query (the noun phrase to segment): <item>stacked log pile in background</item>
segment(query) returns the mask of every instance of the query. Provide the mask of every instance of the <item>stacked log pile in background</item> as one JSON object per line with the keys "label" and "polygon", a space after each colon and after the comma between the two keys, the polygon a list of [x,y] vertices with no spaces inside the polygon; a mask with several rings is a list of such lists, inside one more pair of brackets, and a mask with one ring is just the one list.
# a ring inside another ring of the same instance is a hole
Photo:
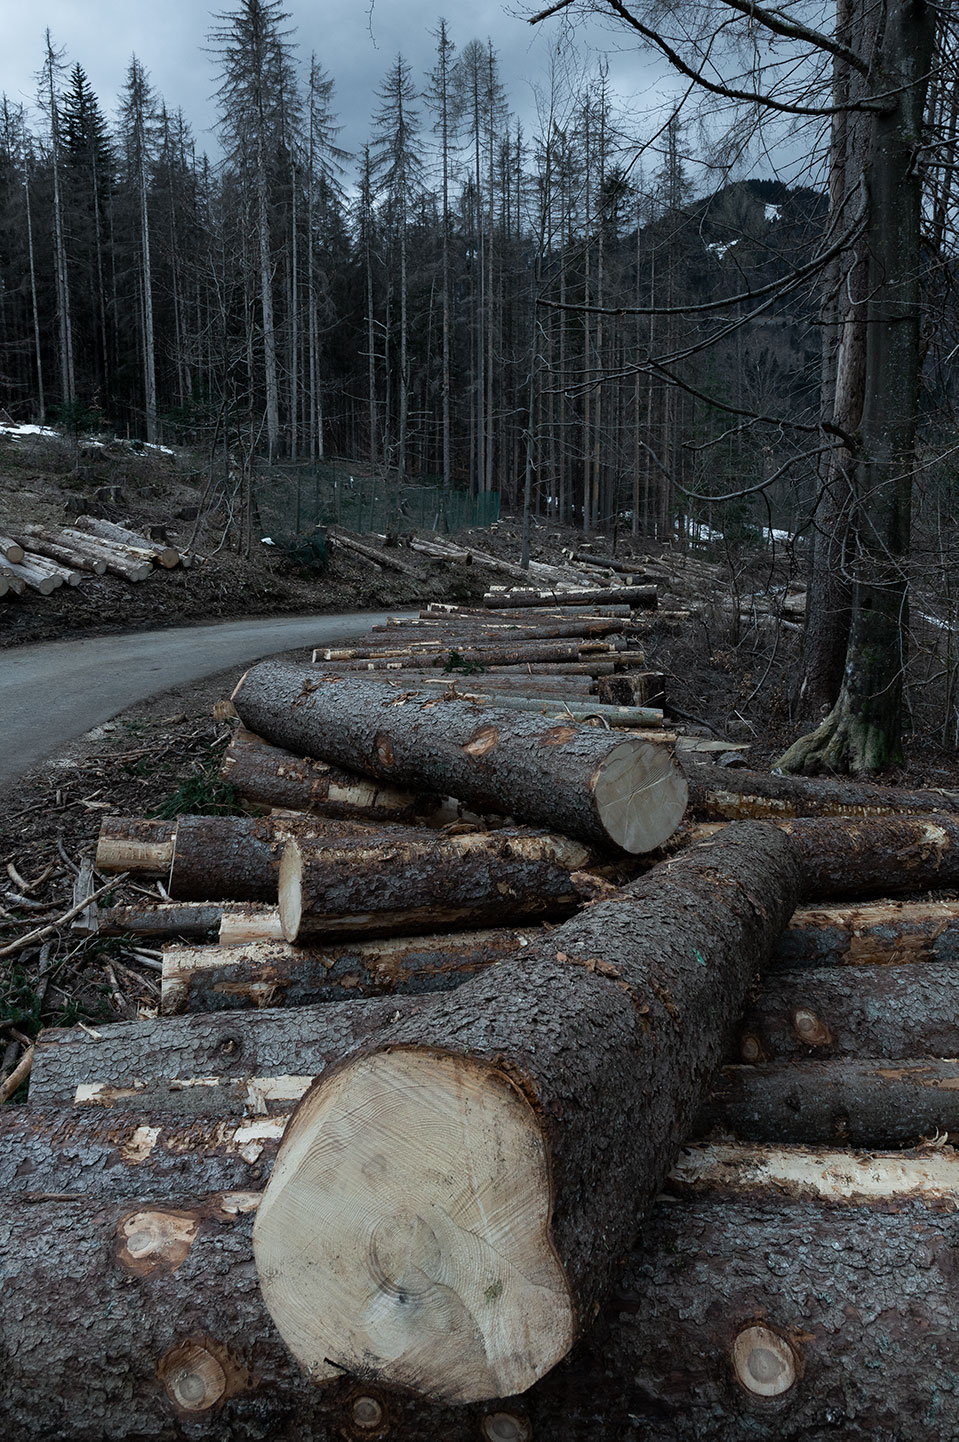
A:
{"label": "stacked log pile in background", "polygon": [[0,596],[22,594],[25,586],[45,596],[64,584],[77,585],[87,578],[108,573],[132,583],[147,580],[156,570],[190,566],[192,557],[163,542],[159,542],[107,521],[81,515],[71,527],[20,526],[15,538],[0,535]]}
{"label": "stacked log pile in background", "polygon": [[[676,768],[645,716],[637,736],[604,718],[592,727],[548,705],[593,703],[573,671],[573,690],[547,693],[544,717],[509,709],[508,688],[463,701],[479,676],[456,678],[454,697],[419,654],[400,674],[357,675],[360,661],[258,668],[241,684],[234,704],[255,735],[238,731],[228,776],[262,817],[104,822],[98,866],[162,877],[167,898],[105,913],[105,924],[221,940],[164,949],[162,1017],[39,1040],[29,1104],[4,1118],[5,1415],[24,1436],[749,1440],[757,1435],[853,1439],[959,1433],[953,1382],[957,1165],[943,1133],[959,1129],[955,902],[848,900],[959,885],[954,796],[778,780],[690,764],[691,818],[800,817],[717,833],[649,869],[656,856],[611,846],[609,797],[629,791],[640,754],[662,817],[645,840],[676,825]],[[467,884],[494,897],[481,931],[455,930],[453,874],[481,859]],[[452,613],[441,635],[462,657],[486,643],[489,618]],[[400,936],[402,906],[437,925]],[[545,756],[550,817],[530,776]],[[596,787],[597,757],[613,757],[610,785]],[[360,726],[361,695],[385,697]],[[914,1149],[859,1157],[850,1147]]]}

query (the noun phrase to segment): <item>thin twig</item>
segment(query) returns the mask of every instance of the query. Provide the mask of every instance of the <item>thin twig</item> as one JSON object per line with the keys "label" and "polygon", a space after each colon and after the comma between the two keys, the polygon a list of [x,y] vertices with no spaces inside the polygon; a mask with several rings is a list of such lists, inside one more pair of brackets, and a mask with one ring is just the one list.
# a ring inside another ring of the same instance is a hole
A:
{"label": "thin twig", "polygon": [[15,1093],[30,1074],[32,1067],[35,1047],[31,1044],[12,1073],[0,1086],[0,1105],[5,1104]]}
{"label": "thin twig", "polygon": [[0,958],[22,951],[25,947],[34,942],[45,938],[70,921],[94,901],[125,879],[128,873],[123,873],[111,879],[96,891],[71,908],[54,921],[19,939],[0,949]]}

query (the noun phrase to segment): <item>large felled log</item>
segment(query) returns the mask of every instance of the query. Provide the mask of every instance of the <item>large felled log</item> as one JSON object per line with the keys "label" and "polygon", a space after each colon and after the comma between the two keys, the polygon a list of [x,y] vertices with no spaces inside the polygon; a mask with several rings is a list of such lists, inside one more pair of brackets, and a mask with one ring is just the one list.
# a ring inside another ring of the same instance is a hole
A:
{"label": "large felled log", "polygon": [[[628,604],[574,605],[550,602],[541,608],[524,609],[521,623],[531,620],[548,620],[565,616],[589,619],[597,617],[630,619],[633,611]],[[420,611],[420,618],[438,620],[444,616],[453,617],[454,623],[473,621],[487,625],[498,619],[485,608],[473,608],[445,602],[430,602],[426,609]]]}
{"label": "large felled log", "polygon": [[449,666],[455,650],[460,665],[477,668],[498,665],[517,666],[529,663],[559,663],[580,661],[592,657],[608,659],[625,649],[626,641],[618,637],[603,640],[552,640],[518,642],[514,645],[493,642],[462,645],[451,649],[446,647],[394,648],[392,655],[389,648],[381,648],[369,657],[354,653],[368,648],[321,648],[313,651],[312,661],[319,665],[347,663],[374,670],[388,668],[401,661],[408,666],[414,657],[419,665],[435,669]]}
{"label": "large felled log", "polygon": [[219,777],[234,787],[240,798],[246,803],[322,813],[327,816],[370,821],[423,821],[443,808],[442,798],[371,782],[367,778],[272,745],[244,728],[239,728],[224,756]]}
{"label": "large felled log", "polygon": [[560,697],[528,697],[511,692],[500,693],[495,687],[485,688],[481,678],[465,678],[448,684],[450,697],[469,700],[476,703],[503,706],[530,714],[557,717],[565,716],[574,721],[597,719],[609,727],[636,729],[663,727],[663,711],[655,708],[609,705]]}
{"label": "large felled log", "polygon": [[959,1060],[882,1060],[845,1057],[824,1060],[724,1067],[694,1126],[695,1136],[717,1129],[747,1142],[783,1142],[842,1145],[863,1148],[917,1146],[924,1139],[959,1135]]}
{"label": "large felled log", "polygon": [[655,585],[637,585],[573,589],[558,591],[539,591],[527,590],[493,591],[483,595],[483,604],[490,609],[511,609],[548,606],[553,603],[589,605],[596,604],[628,604],[632,608],[655,609],[658,604],[658,592]]}
{"label": "large felled log", "polygon": [[932,961],[959,962],[959,902],[934,900],[913,903],[887,900],[859,905],[839,905],[798,908],[778,942],[773,960],[781,966],[863,965],[896,965]]}
{"label": "large felled log", "polygon": [[7,591],[20,596],[26,589],[26,582],[21,578],[16,575],[6,562],[0,561],[0,576],[3,580]]}
{"label": "large felled log", "polygon": [[[410,1442],[489,1442],[546,1437],[572,1442],[754,1442],[755,1437],[819,1438],[839,1428],[851,1442],[927,1442],[931,1407],[937,1436],[950,1437],[959,1422],[954,1388],[954,1169],[941,1158],[876,1158],[850,1172],[848,1155],[709,1151],[685,1157],[671,1184],[679,1195],[659,1202],[645,1227],[646,1247],[631,1254],[614,1293],[582,1348],[526,1395],[474,1406],[447,1407],[344,1377],[321,1386],[298,1369],[279,1339],[250,1275],[250,1232],[260,1193],[243,1189],[157,1200],[54,1199],[29,1205],[15,1195],[0,1210],[5,1282],[2,1328],[4,1416],[18,1437],[72,1439],[135,1436],[143,1442],[218,1441],[227,1436],[280,1434],[290,1442],[333,1442],[370,1435]],[[57,1286],[36,1286],[37,1276],[57,1278]]]}
{"label": "large felled log", "polygon": [[408,577],[418,578],[418,572],[398,559],[387,550],[375,550],[366,546],[338,530],[329,530],[328,535],[334,546],[339,546],[383,567],[392,569]]}
{"label": "large felled log", "polygon": [[74,586],[79,585],[84,578],[81,570],[70,564],[65,564],[51,559],[44,555],[29,550],[25,552],[24,563],[39,573],[45,572],[65,585]]}
{"label": "large felled log", "polygon": [[945,815],[905,817],[890,816],[878,819],[826,818],[788,820],[777,824],[790,837],[806,874],[806,899],[845,899],[898,894],[959,885],[959,821]]}
{"label": "large felled log", "polygon": [[[319,1379],[337,1369],[406,1386],[426,1395],[462,1402],[522,1391],[557,1363],[581,1333],[671,1160],[714,1069],[748,984],[795,905],[801,881],[789,841],[773,827],[734,827],[657,868],[614,900],[592,906],[515,960],[504,961],[400,1024],[389,1047],[378,1046],[319,1080],[301,1104],[285,1139],[255,1226],[257,1263],[267,1305],[294,1354]],[[399,1150],[389,1138],[416,1138]]]}
{"label": "large felled log", "polygon": [[499,930],[378,939],[323,947],[295,947],[285,942],[258,942],[232,947],[167,946],[164,951],[160,1011],[165,1015],[258,1006],[301,1005],[373,995],[435,991],[461,983],[482,968],[525,947],[536,931]]}
{"label": "large felled log", "polygon": [[665,750],[634,739],[616,739],[603,732],[573,724],[548,724],[509,710],[481,707],[420,692],[396,694],[395,688],[350,676],[327,676],[288,664],[268,662],[249,670],[232,697],[244,724],[278,744],[399,785],[455,797],[477,808],[505,812],[519,820],[548,825],[575,837],[616,845],[633,854],[657,847],[673,833],[685,809],[686,785],[680,769]]}
{"label": "large felled log", "polygon": [[24,549],[18,540],[0,532],[0,559],[9,562],[18,563],[22,561],[24,556]]}
{"label": "large felled log", "polygon": [[913,791],[857,781],[774,775],[741,769],[732,770],[716,766],[698,765],[689,772],[691,810],[704,820],[728,820],[758,818],[847,816],[864,817],[909,813],[922,814],[959,812],[959,793],[936,790]]}
{"label": "large felled log", "polygon": [[853,981],[843,969],[806,969],[769,974],[760,996],[745,1010],[740,1031],[739,1050],[741,1061],[757,1062],[809,1056],[914,1057],[920,1056],[953,1057],[959,1054],[959,967],[943,962],[930,967],[892,966],[861,968]]}
{"label": "large felled log", "polygon": [[23,560],[15,563],[8,559],[5,564],[5,570],[26,586],[44,596],[48,595],[63,584],[63,578],[42,565],[30,560],[25,556]]}
{"label": "large felled log", "polygon": [[297,943],[320,937],[385,935],[420,932],[426,927],[444,930],[562,917],[576,909],[581,895],[571,873],[584,869],[592,859],[586,847],[561,835],[527,833],[506,829],[493,832],[444,837],[424,835],[375,844],[359,841],[338,845],[312,841],[303,836],[287,841],[279,867],[279,910],[285,938]]}

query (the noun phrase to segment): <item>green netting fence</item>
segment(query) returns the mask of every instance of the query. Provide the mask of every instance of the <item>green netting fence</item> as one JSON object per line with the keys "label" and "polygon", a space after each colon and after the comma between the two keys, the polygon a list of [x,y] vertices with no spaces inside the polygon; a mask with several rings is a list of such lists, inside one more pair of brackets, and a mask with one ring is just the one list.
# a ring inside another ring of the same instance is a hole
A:
{"label": "green netting fence", "polygon": [[455,489],[444,493],[442,486],[433,484],[399,485],[391,479],[356,475],[337,463],[300,466],[274,466],[267,475],[260,475],[254,483],[257,523],[261,536],[288,537],[300,536],[322,526],[337,525],[361,533],[418,530],[429,530],[451,533],[494,523],[500,516],[500,497],[498,491],[475,495]]}

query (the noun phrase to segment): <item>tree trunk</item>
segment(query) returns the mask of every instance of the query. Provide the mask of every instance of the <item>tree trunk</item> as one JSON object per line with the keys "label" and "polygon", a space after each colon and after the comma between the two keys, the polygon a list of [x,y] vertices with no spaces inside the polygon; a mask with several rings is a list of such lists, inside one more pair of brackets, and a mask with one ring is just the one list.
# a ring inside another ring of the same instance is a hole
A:
{"label": "tree trunk", "polygon": [[797,909],[777,945],[773,963],[789,967],[836,965],[897,965],[941,961],[959,964],[959,902],[930,900],[916,903],[887,901],[858,906],[840,904],[829,907]]}
{"label": "tree trunk", "polygon": [[849,564],[854,576],[852,619],[842,687],[833,709],[818,729],[791,746],[779,763],[784,770],[870,773],[901,762],[902,683],[908,642],[908,599],[904,561],[908,552],[920,371],[921,181],[917,160],[934,45],[935,11],[916,0],[887,0],[871,77],[879,92],[894,94],[896,102],[874,112],[863,167],[868,177],[869,199],[866,343],[856,523],[857,553]]}
{"label": "tree trunk", "polygon": [[697,1137],[717,1130],[747,1142],[779,1142],[864,1148],[916,1146],[930,1139],[959,1133],[959,1062],[952,1060],[881,1060],[843,1057],[829,1060],[809,1060],[724,1067],[692,1130]]}
{"label": "tree trunk", "polygon": [[[11,1199],[0,1214],[5,1271],[3,1412],[19,1436],[88,1442],[106,1435],[169,1442],[186,1435],[199,1442],[281,1429],[285,1442],[342,1442],[342,1438],[385,1434],[402,1442],[561,1437],[567,1442],[750,1442],[759,1435],[814,1439],[840,1428],[849,1442],[927,1442],[931,1406],[936,1436],[951,1436],[959,1424],[954,1388],[954,1223],[946,1188],[931,1163],[879,1159],[859,1168],[862,1193],[848,1186],[849,1154],[831,1158],[825,1179],[820,1156],[725,1155],[712,1149],[677,1173],[671,1185],[688,1196],[660,1200],[587,1342],[527,1395],[477,1406],[451,1407],[380,1388],[374,1380],[332,1379],[320,1387],[291,1361],[251,1280],[251,1225],[259,1194],[238,1188],[201,1196],[182,1191],[166,1200]],[[757,1175],[768,1177],[776,1200],[761,1196]],[[37,1286],[37,1277],[57,1277],[57,1286]]]}
{"label": "tree trunk", "polygon": [[959,792],[932,789],[915,791],[855,781],[787,776],[698,764],[689,770],[690,808],[697,817],[706,820],[774,819],[786,816],[841,816],[860,817],[889,815],[899,813],[928,814],[938,812],[959,813]]}
{"label": "tree trunk", "polygon": [[572,873],[584,869],[591,861],[587,848],[563,836],[504,831],[445,837],[422,836],[375,843],[359,841],[338,846],[303,839],[290,841],[284,849],[279,874],[279,910],[285,938],[298,943],[325,936],[384,936],[415,933],[427,925],[442,930],[561,917],[576,909],[582,897]]}
{"label": "tree trunk", "polygon": [[548,607],[553,603],[586,605],[601,604],[629,604],[631,608],[654,609],[658,606],[658,591],[656,585],[622,585],[606,587],[532,590],[492,591],[483,596],[483,605],[490,609],[507,609]]}
{"label": "tree trunk", "polygon": [[459,985],[483,967],[523,949],[538,934],[536,928],[522,932],[507,929],[362,941],[321,947],[295,947],[285,942],[259,942],[233,947],[168,946],[164,949],[161,1003],[163,1015],[269,1006],[298,1006],[370,996],[436,991]]}
{"label": "tree trunk", "polygon": [[737,1050],[742,1062],[782,1061],[789,1058],[856,1056],[864,1058],[951,1057],[959,1050],[956,1018],[959,1007],[959,969],[947,962],[931,966],[888,966],[860,969],[854,975],[843,969],[802,969],[768,976],[761,995],[744,1011]]}
{"label": "tree trunk", "polygon": [[549,826],[585,840],[617,845],[634,854],[665,842],[678,825],[686,803],[685,779],[665,749],[631,739],[622,741],[581,725],[551,725],[513,712],[408,692],[398,699],[395,689],[360,679],[317,676],[315,672],[288,665],[264,662],[246,674],[232,696],[243,723],[276,743],[397,784],[455,796],[482,809],[507,812],[519,820]]}
{"label": "tree trunk", "polygon": [[219,778],[233,787],[243,803],[322,813],[327,816],[370,821],[424,821],[442,807],[441,798],[371,783],[366,778],[271,745],[247,730],[240,729],[225,753]]}
{"label": "tree trunk", "polygon": [[860,898],[959,886],[959,821],[946,815],[922,817],[893,817],[859,820],[840,818],[794,819],[778,824],[790,836],[806,876],[804,900]]}
{"label": "tree trunk", "polygon": [[[659,867],[616,899],[594,905],[515,961],[503,961],[399,1026],[389,1046],[379,1045],[320,1080],[301,1105],[259,1212],[256,1256],[267,1303],[294,1353],[320,1377],[337,1367],[456,1402],[521,1392],[565,1355],[601,1297],[615,1258],[629,1242],[676,1151],[741,1006],[745,988],[796,904],[800,882],[790,843],[774,827],[726,827],[722,836]],[[322,1224],[317,1233],[332,1243],[324,1258],[292,1218],[302,1205]],[[417,1139],[399,1153],[389,1137]],[[322,1129],[330,1140],[317,1151],[311,1140]],[[363,1293],[379,1297],[374,1313],[359,1298]],[[292,1268],[287,1244],[295,1236],[298,1261]],[[304,1330],[297,1317],[316,1317]]]}

